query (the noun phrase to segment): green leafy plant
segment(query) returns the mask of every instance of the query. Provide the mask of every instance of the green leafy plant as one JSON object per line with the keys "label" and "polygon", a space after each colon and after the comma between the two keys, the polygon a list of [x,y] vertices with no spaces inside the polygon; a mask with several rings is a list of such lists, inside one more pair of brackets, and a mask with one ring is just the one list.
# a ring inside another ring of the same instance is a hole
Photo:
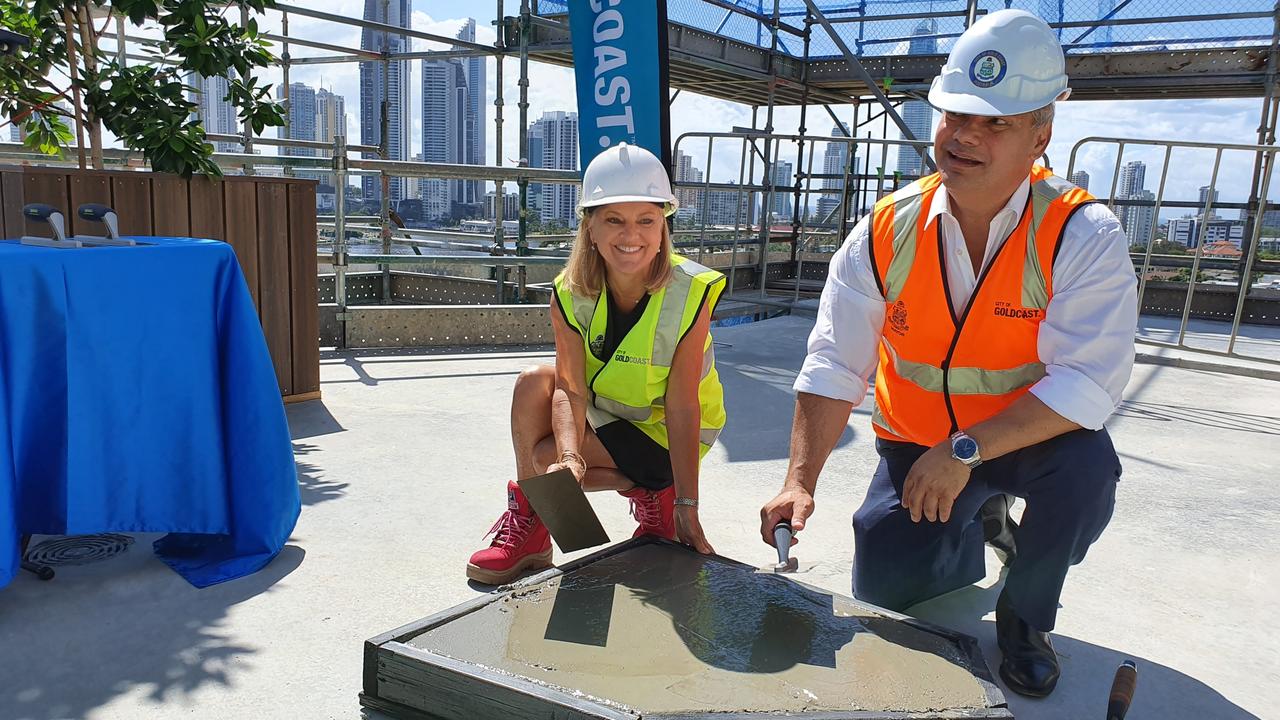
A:
{"label": "green leafy plant", "polygon": [[[117,137],[125,147],[141,152],[155,170],[189,177],[193,174],[220,175],[187,85],[188,76],[228,77],[227,101],[235,108],[241,122],[255,133],[285,123],[283,107],[271,100],[271,85],[259,85],[254,71],[270,66],[275,59],[253,18],[242,25],[227,18],[230,13],[239,18],[238,6],[207,0],[117,0],[108,7],[104,0],[0,0],[0,25],[31,38],[31,46],[0,63],[0,113],[23,127],[25,147],[50,155],[64,154],[74,143],[77,118],[87,131],[92,165],[102,168],[102,127]],[[101,50],[98,43],[120,15],[135,25],[158,25],[163,35],[144,47],[150,60],[121,62],[115,53]],[[245,0],[242,7],[260,13],[274,5],[274,0]]]}

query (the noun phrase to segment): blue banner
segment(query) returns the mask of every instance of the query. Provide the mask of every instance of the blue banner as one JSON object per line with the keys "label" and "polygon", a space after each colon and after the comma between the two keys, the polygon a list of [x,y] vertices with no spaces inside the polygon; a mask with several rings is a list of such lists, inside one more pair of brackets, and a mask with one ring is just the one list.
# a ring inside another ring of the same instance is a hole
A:
{"label": "blue banner", "polygon": [[585,168],[600,150],[622,142],[642,146],[661,158],[667,167],[671,168],[667,63],[666,0],[569,0],[569,10],[578,104],[580,167]]}

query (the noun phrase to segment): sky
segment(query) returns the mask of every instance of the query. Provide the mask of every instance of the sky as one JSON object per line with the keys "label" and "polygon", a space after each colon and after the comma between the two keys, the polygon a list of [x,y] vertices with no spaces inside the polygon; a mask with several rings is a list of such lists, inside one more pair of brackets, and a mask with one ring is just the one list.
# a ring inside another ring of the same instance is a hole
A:
{"label": "sky", "polygon": [[[1076,144],[1088,136],[1250,144],[1256,142],[1261,99],[1152,101],[1067,101],[1059,104],[1053,139],[1048,154],[1055,172],[1066,176]],[[416,0],[413,28],[452,38],[469,16],[477,20],[477,43],[493,44],[498,0],[489,3],[448,0]],[[672,138],[688,133],[722,131],[752,124],[750,107],[682,91],[671,106]],[[500,148],[493,125],[496,88],[496,59],[488,58],[486,119],[489,163],[501,156],[502,165],[514,165],[518,159],[518,60],[506,59],[504,69],[504,132]],[[290,81],[328,88],[346,98],[349,141],[359,141],[359,75],[356,63],[293,66]],[[573,70],[530,62],[529,116],[531,122],[548,110],[575,110],[576,104]],[[1197,200],[1199,187],[1211,181],[1214,159],[1212,151],[1183,149],[1172,152],[1165,199]],[[1116,160],[1116,145],[1091,141],[1077,148],[1073,169],[1083,169],[1091,175],[1091,191],[1104,197],[1109,191]],[[1252,172],[1253,155],[1239,152],[1224,152],[1218,178],[1219,200],[1244,202]],[[292,15],[289,34],[354,48],[359,46],[360,28]],[[740,145],[718,140],[713,146],[711,179],[716,182],[738,180]],[[1147,163],[1147,189],[1157,192],[1163,149],[1129,145],[1122,161],[1141,160]],[[361,17],[364,0],[293,0],[307,7],[351,17]],[[794,134],[799,126],[799,107],[778,108],[774,119],[775,133]],[[708,146],[703,138],[685,138],[677,147],[694,157],[694,164],[705,171]],[[826,135],[832,128],[831,119],[821,107],[809,108],[808,134]],[[421,62],[412,60],[410,84],[416,116],[421,108]],[[411,134],[414,153],[421,151],[421,121],[415,116]],[[272,11],[260,25],[269,32],[279,32],[279,14]],[[328,53],[294,45],[290,52],[296,57]],[[448,46],[414,39],[415,49],[442,49]],[[263,81],[278,83],[283,78],[279,68],[264,73]],[[852,117],[851,106],[833,108],[844,121]],[[519,0],[505,0],[506,14],[518,12]],[[1162,218],[1175,217],[1189,212],[1181,209],[1162,212]],[[794,146],[783,145],[783,156],[795,153]],[[821,172],[821,154],[815,158],[815,172]],[[1280,197],[1279,182],[1271,197]],[[892,167],[896,153],[891,150],[889,163]],[[1236,211],[1223,211],[1227,217],[1235,217]],[[891,128],[887,136],[897,138],[897,132]],[[880,135],[877,121],[872,135]]]}

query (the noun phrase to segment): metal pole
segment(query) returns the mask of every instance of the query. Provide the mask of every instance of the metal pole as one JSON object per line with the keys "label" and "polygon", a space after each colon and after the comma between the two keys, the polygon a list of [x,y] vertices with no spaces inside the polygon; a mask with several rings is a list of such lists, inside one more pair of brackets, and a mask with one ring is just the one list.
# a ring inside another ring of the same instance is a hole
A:
{"label": "metal pole", "polygon": [[[776,195],[775,177],[780,153],[781,142],[773,142],[773,152],[772,157],[767,157],[765,163],[768,173],[765,185],[765,193],[766,199],[761,210],[761,244],[760,269],[761,281],[759,290],[762,297],[766,295],[767,276],[769,263],[769,256],[772,233],[771,214]],[[766,144],[771,141],[767,137]]]}
{"label": "metal pole", "polygon": [[[1276,120],[1273,105],[1276,76],[1277,55],[1280,50],[1280,0],[1273,7],[1273,35],[1267,61],[1266,81],[1257,141],[1258,145],[1268,145],[1274,142],[1274,132]],[[1269,163],[1275,159],[1275,154],[1258,151],[1255,155],[1253,174],[1250,190],[1249,207],[1244,216],[1246,223],[1246,237],[1251,244],[1259,234],[1254,230],[1262,224],[1267,200],[1266,192],[1258,193],[1259,183],[1266,184],[1273,170]],[[1239,293],[1242,299],[1250,290],[1249,273],[1245,272],[1245,266],[1251,263],[1254,254],[1252,248],[1241,248],[1244,252],[1241,260]],[[1234,345],[1234,331],[1229,344]]]}
{"label": "metal pole", "polygon": [[[806,146],[805,140],[807,109],[809,90],[809,59],[812,19],[810,14],[806,12],[803,40],[803,51],[804,63],[801,76],[802,92],[798,130],[796,176],[793,188],[792,240],[791,257],[793,262],[798,260],[801,240],[801,231],[804,225],[802,214],[802,200],[804,205],[803,211],[807,214],[808,190],[812,185],[807,176],[812,174],[812,157],[815,143],[811,142]],[[808,170],[805,181],[806,190],[802,199],[800,171],[805,168],[805,149],[809,150]],[[797,264],[797,294],[799,286],[799,264]]]}
{"label": "metal pole", "polygon": [[766,109],[764,151],[765,191],[764,195],[765,201],[761,209],[760,233],[761,249],[759,269],[760,276],[759,293],[762,298],[766,292],[769,245],[771,230],[770,216],[775,194],[775,177],[778,151],[777,144],[772,140],[775,96],[778,79],[776,75],[776,64],[778,52],[778,27],[780,23],[780,0],[774,0],[774,9],[770,26],[771,44],[769,59],[769,89]]}
{"label": "metal pole", "polygon": [[1123,156],[1125,145],[1124,141],[1119,141],[1117,148],[1117,157],[1112,179],[1108,203],[1108,207],[1114,212],[1116,208],[1114,203],[1117,198],[1117,187]]}
{"label": "metal pole", "polygon": [[[756,146],[754,137],[750,141],[751,154],[750,152],[747,179],[748,183],[754,185],[754,167],[756,155],[759,151]],[[756,192],[753,190],[746,194],[747,203],[746,208],[746,223],[750,233],[752,216],[755,205]],[[741,215],[743,207],[742,202],[744,185],[740,182],[737,203],[733,211],[736,219]],[[756,130],[759,106],[753,106],[751,130]],[[760,259],[759,253],[755,261],[758,267]],[[735,224],[735,241],[737,237],[737,228]],[[757,246],[757,253],[761,251],[761,246]],[[761,281],[758,276],[757,281]]]}
{"label": "metal pole", "polygon": [[[254,151],[253,146],[253,130],[250,123],[245,122],[243,129],[243,151],[245,155],[253,155]],[[242,26],[247,26],[250,18],[249,13],[249,9],[246,3],[241,2],[239,6],[240,10],[240,20]],[[246,162],[243,166],[243,170],[246,175],[252,175],[254,171],[254,165],[250,162]]]}
{"label": "metal pole", "polygon": [[1178,345],[1183,346],[1196,283],[1196,279],[1204,248],[1214,196],[1216,192],[1216,183],[1223,153],[1223,148],[1218,148],[1215,156],[1215,160],[1205,204],[1201,218],[1201,226],[1198,234],[1196,252],[1191,269],[1188,288],[1179,330]]}
{"label": "metal pole", "polygon": [[712,165],[714,138],[707,137],[707,153],[706,170],[704,176],[703,201],[700,208],[701,220],[699,232],[698,262],[704,264],[704,260],[706,229],[708,218],[708,205],[709,189]]}
{"label": "metal pole", "polygon": [[[519,24],[519,63],[520,73],[518,82],[519,92],[519,166],[523,169],[529,167],[528,130],[528,86],[529,39],[531,17],[529,0],[522,0]],[[517,255],[528,254],[528,178],[521,178],[518,182],[519,195]]]}
{"label": "metal pole", "polygon": [[[390,65],[389,54],[390,35],[384,31],[382,35],[382,88],[380,127],[380,155],[383,160],[389,160],[389,117],[390,113],[389,84]],[[392,236],[390,229],[390,177],[384,169],[379,175],[380,185],[380,203],[382,254],[391,255]],[[383,262],[380,266],[381,274],[382,302],[388,305],[391,301],[391,265]],[[382,19],[389,20],[389,0],[382,0]]]}
{"label": "metal pole", "polygon": [[[282,129],[284,140],[292,139],[292,122],[293,118],[291,98],[290,77],[290,65],[288,16],[288,12],[282,12],[282,36],[283,34],[281,61],[282,69],[282,94],[286,111],[286,121]],[[294,176],[293,166],[286,165],[283,172],[287,176]],[[294,154],[286,147],[281,152],[289,155]]]}
{"label": "metal pole", "polygon": [[[804,0],[806,6],[812,14],[828,33],[833,41],[842,52],[849,66],[864,83],[872,94],[880,103],[888,115],[898,127],[904,139],[917,140],[914,134],[894,108],[885,94],[881,91],[877,82],[867,71],[836,30],[817,6],[813,0]],[[936,164],[922,146],[918,150],[924,163],[928,166],[930,172],[936,171]]]}
{"label": "metal pole", "polygon": [[1163,163],[1161,177],[1155,205],[1153,212],[1153,220],[1151,230],[1147,240],[1139,286],[1139,313],[1141,311],[1154,243],[1156,229],[1158,225],[1161,206],[1166,186],[1167,174],[1170,162],[1172,146],[1166,144],[1166,151]]}
{"label": "metal pole", "polygon": [[[739,213],[743,195],[742,186],[746,180],[744,176],[749,152],[747,146],[748,140],[743,137],[740,159],[740,168],[738,185],[739,189],[735,197],[735,206],[733,210],[735,221],[732,240],[731,260],[729,284],[729,292],[732,296],[736,291],[736,258],[739,242]],[[710,169],[708,166],[707,181],[708,185],[705,189],[705,193],[703,201],[709,209],[710,201],[710,192],[709,187]],[[753,109],[753,128],[755,118]],[[754,154],[750,155],[754,162]]]}
{"label": "metal pole", "polygon": [[125,38],[125,25],[123,15],[117,14],[115,18],[116,29],[117,57],[117,61],[121,68],[126,67],[127,51],[127,44]]}
{"label": "metal pole", "polygon": [[[856,131],[859,102],[855,99],[853,103],[854,116],[848,133],[849,139],[847,156],[841,170],[842,175],[840,202],[837,209],[840,213],[839,230],[839,241],[836,246],[841,246],[849,234],[848,219],[852,213],[849,207],[849,201],[851,197],[850,185],[857,170],[857,160],[856,151],[858,147],[856,140]],[[852,211],[857,212],[858,207]]]}
{"label": "metal pole", "polygon": [[978,9],[978,0],[968,0],[966,12],[965,25],[966,30],[976,22]]}
{"label": "metal pole", "polygon": [[344,132],[334,136],[333,165],[335,180],[335,232],[333,256],[333,265],[335,273],[335,297],[339,330],[337,346],[341,348],[346,347],[347,294],[346,283],[347,255],[346,232],[346,212],[345,193],[347,182],[347,152]]}
{"label": "metal pole", "polygon": [[[806,229],[806,223],[803,217],[800,221],[793,246],[795,251],[796,273],[796,281],[793,302],[798,302],[801,282],[803,278],[803,253],[799,251]],[[808,167],[806,172],[804,196],[806,206],[812,190],[812,173],[814,154],[811,149],[808,158]],[[793,220],[793,227],[796,225]]]}
{"label": "metal pole", "polygon": [[[503,83],[503,69],[505,56],[498,53],[495,57],[496,72],[495,76],[496,88],[494,105],[496,134],[495,143],[496,165],[501,167],[503,160],[503,104],[504,100]],[[494,205],[495,227],[493,255],[501,255],[505,253],[504,211],[505,207],[505,186],[502,180],[498,178],[495,182],[495,200]],[[500,51],[504,48],[504,0],[497,0],[497,29],[495,45]],[[517,254],[521,251],[517,247]]]}
{"label": "metal pole", "polygon": [[[850,156],[848,164],[851,173],[845,179],[854,183],[852,193],[846,184],[842,196],[845,201],[842,210],[841,230],[843,239],[848,237],[847,220],[849,215],[860,212],[864,202],[864,182],[861,176],[866,172],[859,172],[858,159],[855,153],[858,146],[857,141],[861,103],[857,97],[853,101],[853,117],[850,129],[850,134],[853,139],[850,145]],[[864,167],[868,164],[871,145],[867,145],[864,154]],[[851,198],[854,206],[851,210],[847,203]]]}
{"label": "metal pole", "polygon": [[1257,216],[1254,220],[1252,230],[1248,239],[1249,244],[1246,254],[1246,258],[1241,273],[1240,290],[1238,294],[1227,351],[1228,355],[1233,352],[1242,318],[1244,304],[1251,287],[1251,275],[1261,232],[1265,199],[1268,195],[1271,180],[1274,174],[1275,150],[1268,152],[1267,164],[1267,171],[1263,178],[1261,194],[1263,200],[1260,204]]}

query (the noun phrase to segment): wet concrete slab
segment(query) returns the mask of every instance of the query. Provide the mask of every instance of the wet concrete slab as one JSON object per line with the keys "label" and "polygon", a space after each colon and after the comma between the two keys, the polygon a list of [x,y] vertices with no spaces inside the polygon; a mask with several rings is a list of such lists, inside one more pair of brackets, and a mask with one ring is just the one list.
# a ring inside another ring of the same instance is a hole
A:
{"label": "wet concrete slab", "polygon": [[990,680],[975,640],[890,613],[720,557],[700,555],[677,544],[641,540],[598,553],[560,575],[534,580],[448,619],[405,634],[397,640],[432,657],[449,658],[469,667],[477,686],[496,676],[514,678],[632,715],[738,713],[873,713],[858,717],[1013,717],[991,709],[1004,707],[1003,697]]}

